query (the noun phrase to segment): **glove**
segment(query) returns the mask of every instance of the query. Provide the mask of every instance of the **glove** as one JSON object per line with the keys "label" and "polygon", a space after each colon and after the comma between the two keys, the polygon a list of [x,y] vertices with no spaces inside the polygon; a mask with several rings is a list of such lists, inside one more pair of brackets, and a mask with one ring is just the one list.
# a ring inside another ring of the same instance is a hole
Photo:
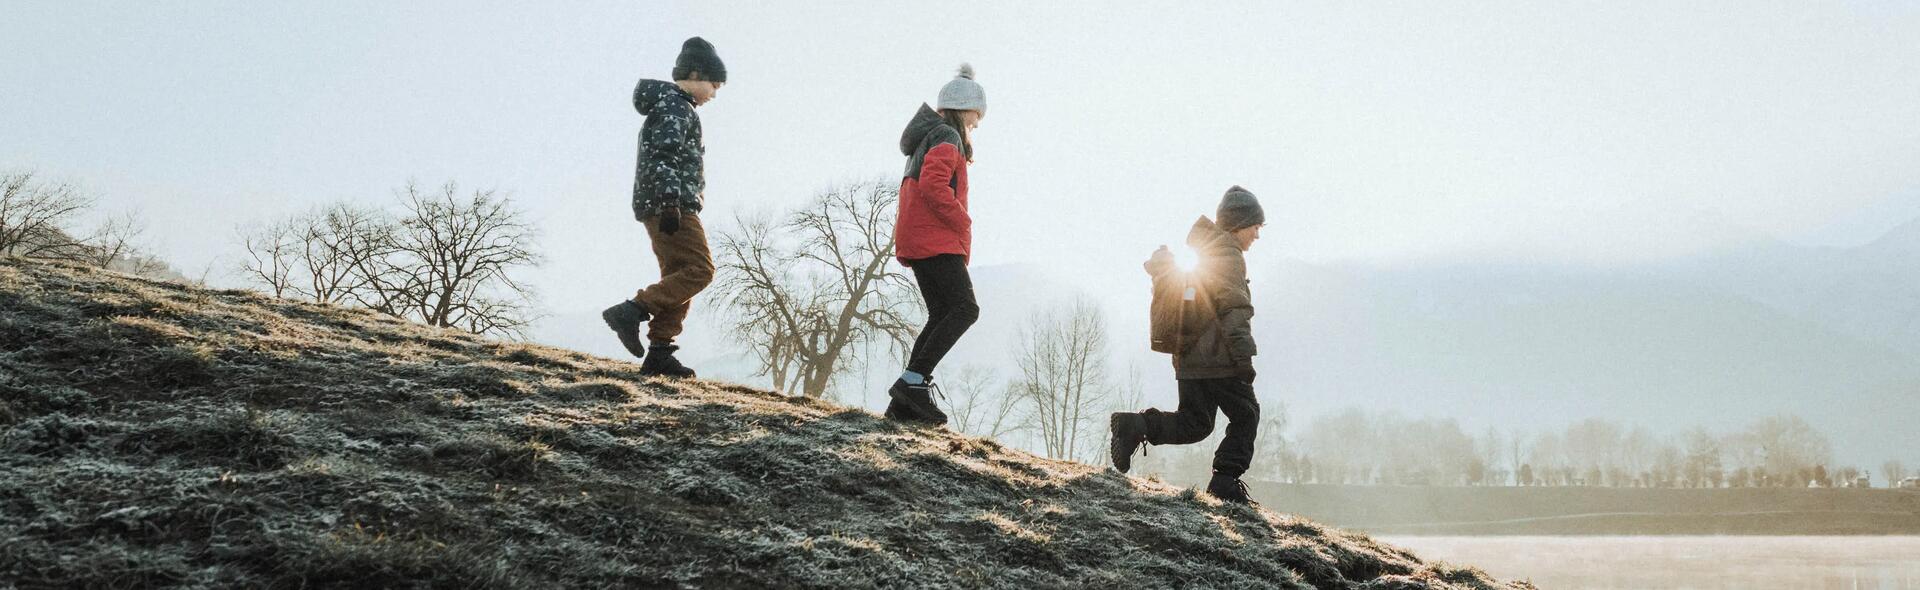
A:
{"label": "glove", "polygon": [[659,230],[666,235],[674,235],[680,229],[681,215],[681,209],[677,206],[669,206],[660,210],[658,224]]}
{"label": "glove", "polygon": [[1236,369],[1236,376],[1249,385],[1253,384],[1257,376],[1257,372],[1249,361],[1249,363],[1237,366]]}
{"label": "glove", "polygon": [[1172,266],[1175,264],[1174,256],[1166,245],[1162,245],[1152,253],[1148,261],[1142,265],[1150,275],[1154,273],[1156,268],[1164,268]]}

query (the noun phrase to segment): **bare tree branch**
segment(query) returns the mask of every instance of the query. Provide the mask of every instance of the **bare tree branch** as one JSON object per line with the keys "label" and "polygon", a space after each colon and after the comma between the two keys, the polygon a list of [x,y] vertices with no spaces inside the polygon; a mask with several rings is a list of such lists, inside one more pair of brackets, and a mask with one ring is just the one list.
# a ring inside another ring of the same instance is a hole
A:
{"label": "bare tree branch", "polygon": [[95,200],[71,184],[59,182],[50,183],[37,180],[32,172],[0,174],[0,255],[85,261],[85,254],[80,241],[72,237],[66,228],[73,218],[94,206]]}
{"label": "bare tree branch", "polygon": [[1041,435],[1043,452],[1049,457],[1071,459],[1086,455],[1092,448],[1094,421],[1099,409],[1107,406],[1112,387],[1107,377],[1107,337],[1105,317],[1091,300],[1079,298],[1066,304],[1038,312],[1022,331],[1016,361],[1021,373],[1013,388],[1028,403],[1030,424]]}
{"label": "bare tree branch", "polygon": [[910,344],[918,296],[906,276],[893,269],[892,213],[898,189],[881,180],[833,187],[821,192],[806,206],[790,213],[778,223],[765,219],[739,219],[739,229],[718,234],[715,250],[719,273],[715,286],[737,339],[753,347],[762,374],[769,376],[777,387],[815,397],[826,396],[836,378],[864,360],[861,356],[865,343],[885,340],[898,352]]}
{"label": "bare tree branch", "polygon": [[507,199],[488,189],[463,197],[453,182],[428,192],[411,183],[398,192],[403,210],[396,216],[340,203],[243,233],[242,240],[251,257],[243,270],[278,296],[292,295],[322,303],[349,303],[432,325],[521,339],[534,320],[533,289],[513,276],[514,271],[541,263],[533,244],[538,232]]}

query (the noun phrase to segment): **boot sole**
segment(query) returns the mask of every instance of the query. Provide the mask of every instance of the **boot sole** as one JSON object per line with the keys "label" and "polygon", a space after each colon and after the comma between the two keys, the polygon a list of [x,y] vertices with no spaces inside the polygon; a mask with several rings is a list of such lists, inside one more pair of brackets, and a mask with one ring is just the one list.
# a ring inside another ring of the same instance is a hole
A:
{"label": "boot sole", "polygon": [[624,348],[631,354],[644,359],[646,352],[645,344],[639,341],[638,330],[638,325],[646,320],[635,322],[633,339],[634,343],[630,345],[625,337],[625,329],[621,325],[625,322],[616,316],[612,310],[603,310],[601,315],[605,324],[614,332]]}
{"label": "boot sole", "polygon": [[1120,473],[1125,474],[1130,471],[1132,454],[1138,450],[1137,446],[1123,456],[1119,451],[1118,433],[1120,416],[1112,415],[1109,421],[1110,446],[1109,450],[1114,469]]}

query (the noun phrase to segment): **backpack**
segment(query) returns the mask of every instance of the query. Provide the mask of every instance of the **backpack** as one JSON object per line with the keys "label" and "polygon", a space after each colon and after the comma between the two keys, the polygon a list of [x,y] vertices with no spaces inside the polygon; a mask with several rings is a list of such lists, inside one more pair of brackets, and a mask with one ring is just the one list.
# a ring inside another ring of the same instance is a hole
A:
{"label": "backpack", "polygon": [[1152,351],[1171,354],[1181,354],[1197,341],[1203,332],[1216,321],[1216,310],[1211,295],[1204,287],[1198,272],[1188,269],[1173,268],[1152,277],[1152,296],[1150,306],[1150,346]]}

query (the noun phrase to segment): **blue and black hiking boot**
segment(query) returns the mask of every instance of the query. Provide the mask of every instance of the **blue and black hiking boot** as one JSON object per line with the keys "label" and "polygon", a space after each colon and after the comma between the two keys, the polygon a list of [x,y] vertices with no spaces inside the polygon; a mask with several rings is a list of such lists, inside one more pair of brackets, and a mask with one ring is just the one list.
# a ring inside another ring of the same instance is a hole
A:
{"label": "blue and black hiking boot", "polygon": [[1147,439],[1146,430],[1147,426],[1145,418],[1141,414],[1129,412],[1117,412],[1110,415],[1110,455],[1114,468],[1122,474],[1130,471],[1132,456]]}
{"label": "blue and black hiking boot", "polygon": [[661,376],[679,378],[693,378],[697,375],[694,370],[682,364],[673,354],[680,348],[669,343],[655,342],[647,354],[642,364],[641,374],[649,376]]}
{"label": "blue and black hiking boot", "polygon": [[902,379],[897,379],[888,392],[892,401],[889,407],[888,416],[890,418],[936,426],[945,424],[949,418],[934,402],[932,392],[933,386],[930,378],[918,385],[908,383]]}
{"label": "blue and black hiking boot", "polygon": [[612,329],[625,349],[636,358],[647,358],[647,348],[641,341],[639,333],[640,325],[648,320],[651,315],[641,306],[630,299],[603,310],[601,315],[607,326]]}
{"label": "blue and black hiking boot", "polygon": [[1241,478],[1215,472],[1207,488],[1207,493],[1222,501],[1252,506],[1259,505],[1251,499],[1248,488]]}

